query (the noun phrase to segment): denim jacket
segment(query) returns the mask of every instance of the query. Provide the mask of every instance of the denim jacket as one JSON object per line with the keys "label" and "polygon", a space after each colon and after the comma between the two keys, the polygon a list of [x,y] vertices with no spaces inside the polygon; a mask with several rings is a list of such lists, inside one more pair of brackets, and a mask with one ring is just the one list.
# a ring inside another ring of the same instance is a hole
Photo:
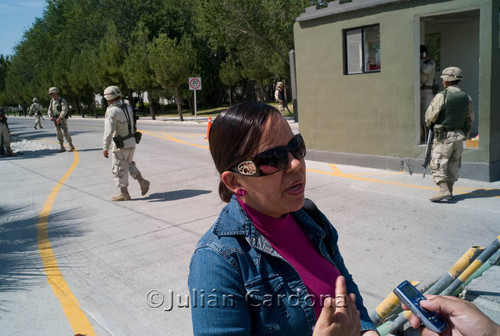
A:
{"label": "denim jacket", "polygon": [[[190,263],[189,283],[194,335],[312,335],[316,319],[312,299],[298,273],[291,265],[278,254],[267,240],[261,235],[233,196],[229,204],[223,209],[214,225],[199,241]],[[290,213],[308,234],[313,244],[327,260],[331,262],[346,279],[347,292],[356,294],[356,305],[361,317],[361,330],[376,329],[370,319],[357,286],[345,266],[337,244],[338,234],[322,213],[321,217],[329,231],[327,235],[304,209]],[[330,244],[330,249],[324,244]],[[333,251],[330,256],[328,250]],[[325,236],[330,237],[328,242]]]}

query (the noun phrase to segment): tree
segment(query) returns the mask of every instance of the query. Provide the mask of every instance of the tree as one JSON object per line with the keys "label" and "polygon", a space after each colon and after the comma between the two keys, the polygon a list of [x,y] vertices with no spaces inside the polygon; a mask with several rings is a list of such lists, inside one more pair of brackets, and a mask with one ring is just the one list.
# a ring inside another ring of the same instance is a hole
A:
{"label": "tree", "polygon": [[148,49],[149,51],[149,61],[154,72],[156,80],[164,89],[173,89],[174,93],[180,120],[183,121],[182,111],[179,91],[179,87],[183,84],[187,83],[188,78],[191,73],[191,68],[194,57],[194,51],[191,43],[188,37],[183,36],[180,41],[168,38],[166,34],[160,34],[153,42]]}
{"label": "tree", "polygon": [[[310,4],[310,0],[197,0],[198,8],[197,23],[198,29],[208,35],[210,44],[214,47],[221,45],[225,46],[227,50],[235,51],[239,58],[246,58],[248,65],[250,59],[255,56],[255,50],[258,50],[259,59],[253,59],[261,62],[263,67],[271,74],[277,76],[288,76],[289,52],[293,47],[293,25],[297,16]],[[253,68],[247,75],[254,73]]]}
{"label": "tree", "polygon": [[265,59],[264,51],[257,47],[253,50],[245,53],[240,53],[240,57],[243,68],[242,72],[245,77],[251,79],[255,80],[258,84],[260,96],[260,101],[265,101],[264,85],[271,81],[272,74],[269,72],[268,68],[262,60]]}
{"label": "tree", "polygon": [[96,73],[98,81],[102,89],[110,85],[116,85],[124,91],[126,86],[122,70],[122,65],[124,61],[126,53],[123,40],[118,31],[114,21],[110,20],[108,23],[107,30],[99,45],[99,49],[96,66],[97,73]]}
{"label": "tree", "polygon": [[155,108],[158,101],[158,91],[160,88],[159,83],[155,80],[154,73],[149,61],[149,38],[150,30],[141,22],[140,22],[133,33],[129,43],[129,53],[123,64],[123,70],[124,78],[129,88],[130,88],[137,92],[148,92],[148,96],[150,101],[150,113],[153,120],[156,120],[156,113]]}
{"label": "tree", "polygon": [[225,62],[221,64],[221,69],[219,73],[219,76],[221,80],[225,85],[229,86],[229,105],[232,105],[232,87],[240,81],[241,77],[241,73],[233,60],[229,56]]}
{"label": "tree", "polygon": [[[227,90],[222,81],[231,88],[237,83],[243,86],[243,92],[253,97],[256,83],[259,87],[259,98],[263,100],[266,92],[264,87],[275,77],[288,77],[288,54],[293,45],[293,26],[295,18],[309,5],[318,3],[310,0],[125,0],[118,2],[114,0],[47,0],[47,5],[42,18],[36,20],[33,26],[26,31],[0,76],[0,98],[2,102],[29,104],[33,97],[38,97],[43,105],[48,103],[47,89],[52,86],[59,87],[70,104],[79,108],[84,104],[93,104],[95,94],[101,92],[107,86],[115,84],[130,95],[133,90],[140,92],[148,91],[152,115],[155,119],[155,99],[166,92],[174,92],[179,113],[181,117],[181,97],[188,98],[192,94],[186,89],[188,76],[199,76],[203,78],[204,89],[199,95],[207,102],[216,104],[225,99]],[[236,81],[238,71],[243,79]]]}
{"label": "tree", "polygon": [[0,105],[7,105],[8,101],[5,95],[6,78],[10,64],[9,56],[4,57],[4,55],[0,55]]}

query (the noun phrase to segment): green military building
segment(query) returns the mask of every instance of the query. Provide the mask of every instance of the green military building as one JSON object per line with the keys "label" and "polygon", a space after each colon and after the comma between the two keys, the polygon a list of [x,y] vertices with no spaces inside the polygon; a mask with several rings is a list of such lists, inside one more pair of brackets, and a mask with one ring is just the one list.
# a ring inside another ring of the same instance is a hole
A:
{"label": "green military building", "polygon": [[435,81],[442,88],[440,73],[447,66],[458,66],[463,70],[464,80],[458,85],[473,98],[475,113],[475,119],[472,131],[473,140],[467,141],[462,160],[461,177],[486,181],[500,180],[500,80],[500,0],[361,0],[343,1],[331,1],[326,8],[310,7],[296,19],[294,28],[295,50],[296,95],[301,132],[306,140],[310,159],[363,166],[399,170],[405,160],[414,173],[422,172],[422,163],[425,150],[420,129],[420,44],[426,44],[437,66]]}

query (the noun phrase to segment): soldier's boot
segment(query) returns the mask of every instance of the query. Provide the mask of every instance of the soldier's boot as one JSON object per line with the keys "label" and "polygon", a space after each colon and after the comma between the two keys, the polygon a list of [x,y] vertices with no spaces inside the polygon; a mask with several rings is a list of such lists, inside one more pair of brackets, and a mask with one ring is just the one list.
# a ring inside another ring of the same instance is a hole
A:
{"label": "soldier's boot", "polygon": [[448,180],[447,185],[450,192],[450,195],[453,196],[453,190],[454,182],[449,182]]}
{"label": "soldier's boot", "polygon": [[440,189],[439,193],[432,197],[430,199],[431,202],[438,202],[442,200],[447,200],[451,199],[451,195],[450,191],[446,182],[439,182],[438,185],[440,188]]}
{"label": "soldier's boot", "polygon": [[66,150],[63,143],[60,143],[60,147],[59,152],[65,152]]}
{"label": "soldier's boot", "polygon": [[34,129],[37,130],[37,128],[38,127],[34,126]]}
{"label": "soldier's boot", "polygon": [[122,201],[126,201],[131,200],[130,194],[128,192],[128,188],[126,187],[121,187],[120,189],[121,193],[120,195],[113,197],[112,196],[112,201],[115,202]]}
{"label": "soldier's boot", "polygon": [[15,156],[15,155],[12,151],[11,147],[6,147],[7,151],[7,156]]}
{"label": "soldier's boot", "polygon": [[69,152],[73,152],[75,149],[74,144],[73,146],[72,142],[69,142],[70,148]]}
{"label": "soldier's boot", "polygon": [[145,196],[144,195],[149,191],[150,182],[149,181],[144,179],[140,173],[136,176],[136,178],[140,186],[141,190],[141,195]]}

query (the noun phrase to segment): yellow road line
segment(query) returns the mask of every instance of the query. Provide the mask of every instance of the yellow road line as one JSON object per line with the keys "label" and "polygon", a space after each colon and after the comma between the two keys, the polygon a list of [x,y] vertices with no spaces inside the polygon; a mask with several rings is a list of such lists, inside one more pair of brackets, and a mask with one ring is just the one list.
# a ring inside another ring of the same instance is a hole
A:
{"label": "yellow road line", "polygon": [[140,131],[144,134],[148,135],[167,140],[175,142],[182,144],[185,144],[201,148],[208,149],[209,149],[209,147],[192,143],[189,143],[179,139],[173,137],[166,133],[157,132],[147,131]]}
{"label": "yellow road line", "polygon": [[[377,175],[402,175],[402,172],[376,173],[368,173],[352,174],[344,173],[334,164],[329,164],[329,165],[333,172],[328,172],[311,169],[307,169],[307,171],[315,173],[346,178],[368,182],[395,185],[409,188],[413,188],[427,190],[437,190],[437,187],[433,187],[410,184],[400,182],[388,181],[379,179],[364,177],[362,176]],[[176,138],[166,133],[146,131],[140,131],[145,134],[167,140],[176,142],[181,144],[185,144],[202,148],[209,149],[209,147],[201,145],[186,142]],[[475,188],[454,188],[454,194],[463,194],[467,193],[467,190],[475,190]],[[481,192],[475,192],[476,195],[481,195]],[[489,195],[485,195],[485,197],[493,197]],[[500,198],[500,196],[492,196],[495,197]],[[491,189],[483,189],[486,190],[493,190]]]}
{"label": "yellow road line", "polygon": [[350,174],[348,175],[355,176],[373,176],[390,175],[403,175],[403,172],[377,172],[375,173],[356,173]]}
{"label": "yellow road line", "polygon": [[340,177],[369,182],[373,182],[387,184],[396,185],[406,187],[418,188],[421,189],[433,190],[436,188],[431,187],[415,185],[398,182],[391,181],[387,181],[378,179],[363,177],[352,174],[348,174],[342,173],[338,167],[334,164],[329,164],[333,172],[327,172],[316,170],[311,169],[307,169],[308,171],[321,174]]}
{"label": "yellow road line", "polygon": [[[348,174],[344,173],[334,164],[329,164],[329,165],[333,172],[326,172],[317,170],[307,169],[309,171],[322,174],[340,177],[369,182],[387,184],[400,186],[404,187],[420,189],[429,190],[437,190],[437,187],[430,187],[404,183],[377,179],[371,178],[362,177],[357,174]],[[476,188],[454,188],[454,194],[463,194],[467,193],[467,190],[476,190]],[[484,197],[491,197],[500,198],[500,196],[491,196],[485,194]],[[472,194],[479,195],[484,195],[479,192],[475,192]],[[485,190],[495,190],[493,189],[482,189]],[[461,192],[456,189],[464,190]]]}
{"label": "yellow road line", "polygon": [[55,295],[59,300],[71,326],[75,334],[80,333],[89,336],[96,335],[91,325],[86,316],[80,308],[78,301],[71,291],[62,274],[59,269],[58,264],[50,243],[48,233],[48,219],[57,195],[65,181],[72,173],[76,167],[79,161],[79,155],[75,149],[73,163],[64,176],[59,180],[57,184],[50,193],[44,205],[40,214],[37,226],[38,236],[38,246],[47,279]]}

